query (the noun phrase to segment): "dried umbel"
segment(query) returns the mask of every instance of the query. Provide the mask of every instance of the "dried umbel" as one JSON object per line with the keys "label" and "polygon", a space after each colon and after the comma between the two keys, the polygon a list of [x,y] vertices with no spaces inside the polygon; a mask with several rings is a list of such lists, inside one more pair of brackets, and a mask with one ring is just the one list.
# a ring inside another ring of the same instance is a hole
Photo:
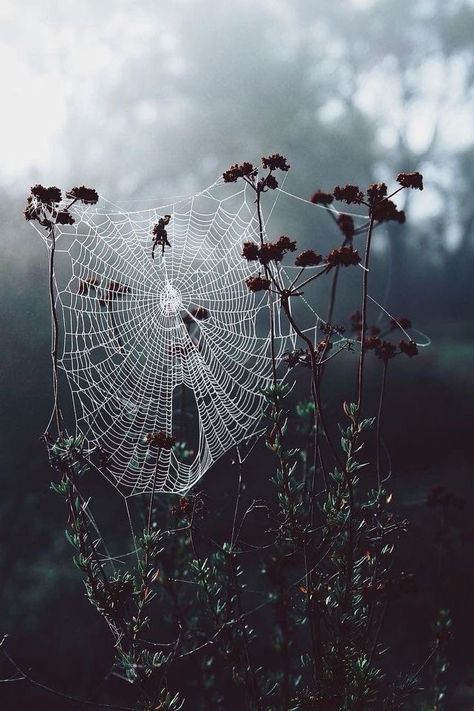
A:
{"label": "dried umbel", "polygon": [[355,227],[353,218],[349,215],[342,213],[337,218],[337,224],[343,235],[349,240],[354,236],[355,232]]}
{"label": "dried umbel", "polygon": [[326,258],[326,262],[330,267],[341,266],[346,266],[357,265],[361,260],[357,250],[355,250],[350,246],[345,246],[338,249],[335,249],[330,252]]}
{"label": "dried umbel", "polygon": [[364,197],[363,193],[357,185],[348,184],[343,187],[339,186],[335,186],[333,193],[335,200],[346,202],[348,204],[359,204],[363,202]]}
{"label": "dried umbel", "polygon": [[259,178],[259,169],[249,162],[244,162],[240,164],[234,164],[222,174],[224,182],[229,183],[237,182],[237,180],[242,179],[259,195],[269,190],[275,190],[279,184],[273,172],[277,170],[287,172],[290,168],[286,158],[277,153],[266,157],[262,157],[261,161],[263,169],[269,172],[265,175]]}
{"label": "dried umbel", "polygon": [[399,344],[400,351],[406,355],[410,357],[414,357],[419,353],[417,345],[414,341],[409,341],[401,340]]}
{"label": "dried umbel", "polygon": [[313,204],[317,204],[327,206],[333,202],[334,198],[333,194],[324,191],[320,189],[313,193],[310,200]]}
{"label": "dried umbel", "polygon": [[314,266],[318,266],[322,261],[322,255],[319,254],[312,250],[305,250],[298,255],[295,259],[295,266],[302,267]]}
{"label": "dried umbel", "polygon": [[39,184],[37,184],[31,188],[31,195],[36,198],[41,204],[51,206],[56,203],[60,202],[62,197],[61,190],[57,187],[53,186],[47,188]]}
{"label": "dried umbel", "polygon": [[279,170],[286,172],[290,169],[290,165],[288,163],[286,158],[279,154],[274,154],[267,157],[262,157],[262,164],[264,168],[270,170],[270,171]]}
{"label": "dried umbel", "polygon": [[92,188],[88,188],[84,186],[74,187],[65,193],[65,200],[70,200],[70,204],[65,204],[61,189],[55,186],[45,187],[40,184],[36,184],[31,189],[24,212],[25,219],[29,221],[36,220],[41,226],[51,230],[55,224],[57,225],[72,225],[76,222],[70,212],[72,205],[79,201],[85,204],[96,204],[99,198],[97,191]]}
{"label": "dried umbel", "polygon": [[59,224],[72,224],[74,221],[72,217],[68,217],[67,210],[60,210],[60,204],[62,196],[60,189],[54,186],[49,187],[45,187],[40,184],[36,184],[31,188],[30,195],[27,200],[24,212],[25,219],[29,221],[36,221],[43,227],[50,231],[57,221],[59,215]]}
{"label": "dried umbel", "polygon": [[384,183],[374,183],[369,186],[367,190],[367,195],[369,203],[372,206],[384,200],[387,196],[387,185]]}
{"label": "dried umbel", "polygon": [[283,235],[274,242],[267,242],[260,246],[253,242],[246,242],[243,244],[242,255],[247,261],[258,261],[263,265],[269,264],[271,261],[280,262],[287,253],[296,251],[296,241],[291,240],[288,236]]}
{"label": "dried umbel", "polygon": [[66,198],[71,199],[75,201],[80,201],[84,204],[88,204],[92,205],[97,203],[99,198],[97,191],[95,189],[87,187],[83,185],[78,187],[74,187],[70,190],[66,192]]}
{"label": "dried umbel", "polygon": [[56,224],[66,225],[70,225],[74,224],[75,221],[69,211],[66,210],[62,210],[57,213],[56,218]]}
{"label": "dried umbel", "polygon": [[228,170],[223,173],[223,178],[224,182],[228,183],[235,182],[240,178],[244,178],[245,177],[250,178],[255,176],[257,171],[252,164],[248,162],[243,162],[245,163],[232,165]]}
{"label": "dried umbel", "polygon": [[242,252],[242,256],[248,261],[257,261],[259,256],[260,248],[256,243],[248,241],[249,242],[244,242]]}
{"label": "dried umbel", "polygon": [[388,199],[387,198],[373,207],[372,213],[375,220],[381,222],[395,221],[401,224],[405,222],[406,218],[404,210],[398,210],[394,202]]}
{"label": "dried umbel", "polygon": [[418,172],[413,172],[409,173],[403,172],[397,176],[397,181],[402,187],[423,190],[423,179],[422,175]]}
{"label": "dried umbel", "polygon": [[270,280],[259,275],[255,276],[246,278],[246,284],[249,290],[253,292],[258,292],[264,290],[268,290],[271,284]]}

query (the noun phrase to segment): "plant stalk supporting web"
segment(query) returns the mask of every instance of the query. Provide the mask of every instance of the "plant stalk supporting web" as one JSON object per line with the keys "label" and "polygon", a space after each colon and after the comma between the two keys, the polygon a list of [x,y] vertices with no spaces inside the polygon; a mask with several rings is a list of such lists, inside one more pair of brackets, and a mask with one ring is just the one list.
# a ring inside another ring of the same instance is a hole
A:
{"label": "plant stalk supporting web", "polygon": [[59,400],[58,375],[58,348],[59,326],[58,318],[56,309],[55,290],[55,282],[54,263],[56,244],[55,228],[51,225],[49,233],[50,240],[49,251],[49,293],[51,320],[52,335],[51,348],[52,372],[53,410],[51,418],[56,423],[57,437],[62,433],[62,418]]}

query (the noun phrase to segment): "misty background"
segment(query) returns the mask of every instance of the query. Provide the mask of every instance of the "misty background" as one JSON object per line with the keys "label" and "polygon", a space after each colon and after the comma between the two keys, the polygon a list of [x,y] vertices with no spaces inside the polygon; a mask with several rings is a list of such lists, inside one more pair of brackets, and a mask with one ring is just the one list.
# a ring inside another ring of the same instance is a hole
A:
{"label": "misty background", "polygon": [[[403,193],[397,204],[408,212],[405,226],[389,223],[377,232],[373,293],[391,313],[406,315],[433,343],[415,360],[395,366],[388,392],[387,441],[393,459],[394,487],[400,508],[412,523],[404,554],[426,579],[417,621],[395,640],[402,654],[421,639],[437,605],[452,608],[456,633],[453,660],[457,705],[470,696],[474,618],[469,601],[472,578],[474,527],[469,518],[472,496],[474,229],[474,1],[458,0],[246,0],[100,1],[4,0],[0,5],[0,54],[2,97],[0,116],[0,306],[1,362],[0,633],[9,632],[16,654],[35,669],[38,676],[65,689],[90,691],[90,683],[105,670],[109,644],[100,621],[85,599],[64,533],[64,510],[48,489],[51,476],[40,439],[51,408],[47,258],[43,243],[23,218],[23,206],[31,185],[38,182],[63,188],[86,184],[114,202],[137,205],[173,195],[191,194],[209,185],[230,165],[279,151],[292,165],[284,189],[307,199],[318,188],[331,189],[337,184],[385,181],[392,184],[399,171],[421,171],[426,186],[422,193]],[[281,198],[274,228],[297,239],[301,247],[321,250],[339,243],[339,235],[321,211]],[[425,504],[430,487],[439,482],[466,502],[440,554],[438,520]],[[348,310],[340,308],[336,321],[347,322]]]}

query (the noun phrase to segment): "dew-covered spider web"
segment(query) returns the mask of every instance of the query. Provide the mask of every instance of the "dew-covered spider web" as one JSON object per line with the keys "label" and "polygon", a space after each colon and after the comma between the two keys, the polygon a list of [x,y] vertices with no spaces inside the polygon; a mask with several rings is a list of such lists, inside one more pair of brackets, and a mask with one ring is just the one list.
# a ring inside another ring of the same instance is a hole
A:
{"label": "dew-covered spider web", "polygon": [[[57,306],[61,321],[61,349],[58,366],[66,373],[72,396],[77,432],[103,455],[107,476],[125,496],[151,491],[185,492],[227,451],[252,437],[259,429],[266,402],[261,390],[273,382],[269,311],[273,312],[275,363],[295,344],[295,337],[268,292],[252,293],[245,284],[246,278],[256,273],[255,266],[242,258],[242,243],[247,240],[260,241],[254,194],[218,182],[202,193],[149,209],[126,211],[101,198],[97,206],[73,205],[74,225],[57,225],[56,247]],[[193,409],[198,420],[195,450],[184,459],[180,448],[158,449],[148,446],[147,435],[158,431],[186,438],[185,408]],[[169,245],[152,253],[152,228],[164,215],[170,215],[167,231]]]}
{"label": "dew-covered spider web", "polygon": [[[65,372],[71,392],[76,434],[82,436],[89,450],[99,454],[101,471],[125,497],[148,492],[186,493],[218,459],[231,450],[248,442],[261,431],[267,401],[262,391],[274,382],[274,369],[279,367],[285,354],[294,349],[298,340],[272,291],[251,292],[245,283],[247,278],[255,275],[259,266],[242,258],[242,243],[260,240],[260,228],[254,193],[246,186],[224,184],[222,178],[204,191],[192,196],[165,201],[149,209],[125,209],[103,198],[94,206],[76,203],[70,208],[75,224],[56,226],[55,289],[60,328],[59,368]],[[151,447],[149,437],[155,432],[174,436],[179,441],[172,447]],[[278,281],[284,288],[292,285],[297,267],[278,265]],[[308,311],[315,342],[319,323],[323,321],[303,294],[298,300]],[[166,243],[153,244],[153,227],[158,224],[166,225]],[[188,446],[190,429],[194,430],[193,446]],[[52,243],[37,226],[49,249]]]}

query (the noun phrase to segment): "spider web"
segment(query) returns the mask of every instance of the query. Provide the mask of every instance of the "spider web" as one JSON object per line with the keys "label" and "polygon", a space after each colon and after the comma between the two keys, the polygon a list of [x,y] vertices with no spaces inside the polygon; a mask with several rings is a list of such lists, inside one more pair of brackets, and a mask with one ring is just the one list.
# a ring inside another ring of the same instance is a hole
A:
{"label": "spider web", "polygon": [[[272,366],[269,309],[273,314],[276,364],[295,343],[295,337],[268,292],[251,293],[244,281],[257,270],[240,255],[244,240],[260,241],[254,195],[243,189],[229,195],[229,186],[219,181],[202,193],[151,209],[126,212],[101,198],[97,207],[75,205],[72,209],[75,225],[57,225],[57,252],[61,262],[56,267],[58,311],[62,320],[59,366],[66,374],[72,396],[77,431],[106,458],[105,474],[125,496],[152,491],[183,493],[190,489],[224,453],[256,434],[266,405],[262,390],[272,383]],[[148,447],[146,435],[156,431],[186,435],[180,394],[185,387],[186,407],[195,411],[198,421],[195,451],[185,460],[176,446],[169,451]],[[167,229],[170,246],[152,256],[152,226],[166,214],[172,215]]]}
{"label": "spider web", "polygon": [[[73,204],[74,225],[56,225],[55,287],[61,338],[58,366],[64,371],[70,388],[77,436],[82,435],[91,452],[99,452],[100,470],[125,497],[148,492],[186,493],[227,451],[249,442],[258,432],[267,402],[262,391],[273,383],[273,370],[298,340],[272,292],[251,292],[244,281],[257,273],[256,264],[241,258],[243,241],[259,242],[260,232],[254,193],[246,186],[229,194],[231,187],[221,179],[199,194],[169,201],[150,209],[126,210],[102,197],[97,206]],[[178,436],[178,443],[171,450],[149,447],[146,436],[159,431]],[[153,251],[153,226],[168,214],[167,235],[170,245]],[[316,339],[321,318],[303,293],[298,297],[309,315],[310,327],[301,329]],[[291,285],[300,268],[278,264],[278,278],[283,289]],[[279,194],[322,208],[279,188],[267,219],[268,223]],[[380,313],[394,319],[378,301],[368,296]],[[35,227],[50,250],[52,245],[39,226]],[[338,345],[346,343],[354,339],[341,336]],[[188,447],[191,427],[196,437]],[[353,218],[367,219],[351,212]]]}

